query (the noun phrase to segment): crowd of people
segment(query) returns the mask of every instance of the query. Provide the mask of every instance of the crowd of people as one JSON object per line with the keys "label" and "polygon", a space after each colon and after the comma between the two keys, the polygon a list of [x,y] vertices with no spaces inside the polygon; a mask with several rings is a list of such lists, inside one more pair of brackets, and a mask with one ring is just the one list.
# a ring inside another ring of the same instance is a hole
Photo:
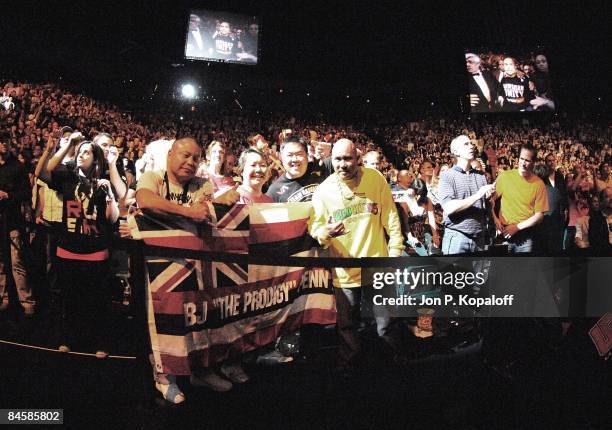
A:
{"label": "crowd of people", "polygon": [[[504,244],[510,253],[539,252],[546,255],[586,249],[598,255],[609,255],[612,233],[611,129],[606,124],[553,120],[541,126],[504,119],[473,121],[441,118],[369,128],[374,134],[349,125],[322,124],[293,117],[275,117],[267,121],[243,116],[212,115],[201,119],[177,120],[163,114],[124,114],[116,107],[51,85],[4,82],[2,90],[12,104],[0,112],[0,201],[3,221],[0,296],[3,311],[11,304],[8,298],[16,296],[26,316],[36,313],[36,292],[32,290],[34,268],[25,261],[23,249],[32,248],[37,261],[46,261],[44,280],[61,288],[63,321],[60,350],[69,351],[94,341],[97,356],[108,356],[108,330],[102,323],[109,302],[108,291],[97,286],[107,273],[112,234],[130,235],[118,222],[132,206],[162,216],[183,217],[200,223],[209,220],[209,201],[221,204],[313,201],[311,236],[333,256],[352,257],[452,254],[481,251],[493,243]],[[358,269],[334,269],[340,347],[338,364],[349,367],[360,353],[358,332],[361,277]],[[224,363],[218,370],[206,369],[192,375],[192,383],[223,391],[249,379],[238,363]],[[178,404],[185,399],[173,376],[157,373],[156,385],[166,400]],[[389,317],[376,315],[377,333],[386,339]],[[8,294],[7,267],[11,268],[17,294]],[[162,147],[163,161],[151,149]],[[41,246],[30,243],[36,235]]]}

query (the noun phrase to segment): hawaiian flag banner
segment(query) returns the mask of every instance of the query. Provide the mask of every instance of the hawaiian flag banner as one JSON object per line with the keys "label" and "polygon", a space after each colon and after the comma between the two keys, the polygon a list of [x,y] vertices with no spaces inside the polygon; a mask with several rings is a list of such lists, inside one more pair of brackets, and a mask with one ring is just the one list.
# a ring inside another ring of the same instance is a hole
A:
{"label": "hawaiian flag banner", "polygon": [[[313,241],[307,234],[310,203],[265,204],[224,206],[215,204],[211,223],[197,225],[186,220],[164,220],[147,215],[139,215],[129,220],[134,238],[141,239],[148,245],[171,248],[213,252],[213,258],[205,260],[148,256],[146,260],[146,276],[148,296],[148,319],[153,353],[158,371],[178,375],[188,375],[194,368],[205,367],[273,342],[279,334],[292,332],[303,324],[335,324],[335,305],[330,272],[324,268],[274,266],[245,264],[245,256],[266,255],[281,258],[292,255],[315,256],[322,250],[312,249]],[[216,252],[237,254],[236,261],[212,261]]]}

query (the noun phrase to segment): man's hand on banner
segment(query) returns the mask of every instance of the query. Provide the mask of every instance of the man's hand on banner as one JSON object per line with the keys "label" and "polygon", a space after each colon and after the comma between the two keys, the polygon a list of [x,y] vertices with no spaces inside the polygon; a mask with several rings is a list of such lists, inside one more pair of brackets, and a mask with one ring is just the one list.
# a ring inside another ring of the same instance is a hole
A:
{"label": "man's hand on banner", "polygon": [[210,211],[208,205],[208,203],[202,200],[198,200],[190,206],[183,206],[184,210],[184,216],[185,216],[197,222],[202,222],[210,220]]}
{"label": "man's hand on banner", "polygon": [[214,199],[212,203],[216,203],[230,206],[236,203],[240,198],[240,194],[236,191],[237,185],[229,189],[225,192]]}

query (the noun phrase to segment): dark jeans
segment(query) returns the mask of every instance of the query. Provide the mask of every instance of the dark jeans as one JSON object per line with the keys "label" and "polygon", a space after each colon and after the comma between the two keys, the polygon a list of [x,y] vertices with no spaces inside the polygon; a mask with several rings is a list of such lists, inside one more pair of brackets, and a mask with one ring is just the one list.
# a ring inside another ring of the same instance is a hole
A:
{"label": "dark jeans", "polygon": [[337,330],[340,343],[337,356],[337,362],[338,366],[347,366],[355,363],[361,350],[361,344],[357,330],[359,327],[360,318],[361,288],[334,288],[334,292],[336,300],[337,318]]}
{"label": "dark jeans", "polygon": [[0,304],[4,300],[8,300],[9,294],[8,288],[11,275],[16,288],[17,296],[19,302],[35,305],[36,303],[32,295],[31,283],[29,277],[29,267],[25,258],[26,246],[23,233],[17,229],[11,230],[7,235],[0,227]]}
{"label": "dark jeans", "polygon": [[58,258],[59,276],[59,284],[61,288],[62,306],[62,315],[61,342],[73,348],[85,346],[107,351],[109,333],[110,329],[110,297],[107,279],[108,273],[108,265],[107,261],[98,262],[74,260]]}
{"label": "dark jeans", "polygon": [[55,232],[52,228],[45,225],[37,225],[34,239],[31,244],[32,253],[34,258],[33,267],[33,276],[35,280],[35,284],[38,288],[37,292],[45,297],[50,292],[57,293],[59,287],[57,284],[58,268],[56,252],[57,248],[57,236]]}

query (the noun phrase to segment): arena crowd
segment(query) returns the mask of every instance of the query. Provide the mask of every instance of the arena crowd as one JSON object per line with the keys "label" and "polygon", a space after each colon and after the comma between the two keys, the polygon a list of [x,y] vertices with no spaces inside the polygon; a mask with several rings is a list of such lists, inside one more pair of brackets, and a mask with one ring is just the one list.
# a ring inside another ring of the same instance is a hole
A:
{"label": "arena crowd", "polygon": [[[612,238],[612,180],[609,173],[612,129],[609,124],[557,117],[537,126],[526,120],[505,117],[482,119],[431,118],[362,128],[346,124],[323,124],[293,116],[275,115],[267,120],[248,116],[214,114],[182,120],[167,114],[123,113],[120,108],[63,89],[53,84],[2,82],[5,103],[0,109],[0,207],[2,211],[2,269],[0,284],[0,310],[18,306],[8,299],[16,296],[26,316],[36,314],[36,288],[61,288],[65,340],[59,348],[68,351],[83,341],[71,329],[78,320],[89,340],[95,339],[100,358],[108,355],[107,328],[95,323],[107,311],[108,293],[94,286],[107,275],[112,235],[130,236],[120,222],[132,208],[204,222],[209,218],[208,201],[221,204],[313,201],[312,237],[333,256],[352,257],[448,254],[482,251],[494,243],[505,244],[511,253],[528,252],[552,255],[567,252],[609,255]],[[349,366],[359,350],[354,313],[359,304],[360,277],[349,270],[335,269],[334,276],[341,346],[338,363]],[[223,392],[248,378],[238,363],[226,363],[215,373],[205,370],[191,381]],[[185,398],[171,375],[157,374],[157,388],[169,402],[180,403]],[[364,218],[353,219],[337,208],[353,206],[364,198],[379,205]],[[384,316],[376,319],[378,335],[384,336],[389,321]],[[8,294],[9,266],[17,294]]]}

